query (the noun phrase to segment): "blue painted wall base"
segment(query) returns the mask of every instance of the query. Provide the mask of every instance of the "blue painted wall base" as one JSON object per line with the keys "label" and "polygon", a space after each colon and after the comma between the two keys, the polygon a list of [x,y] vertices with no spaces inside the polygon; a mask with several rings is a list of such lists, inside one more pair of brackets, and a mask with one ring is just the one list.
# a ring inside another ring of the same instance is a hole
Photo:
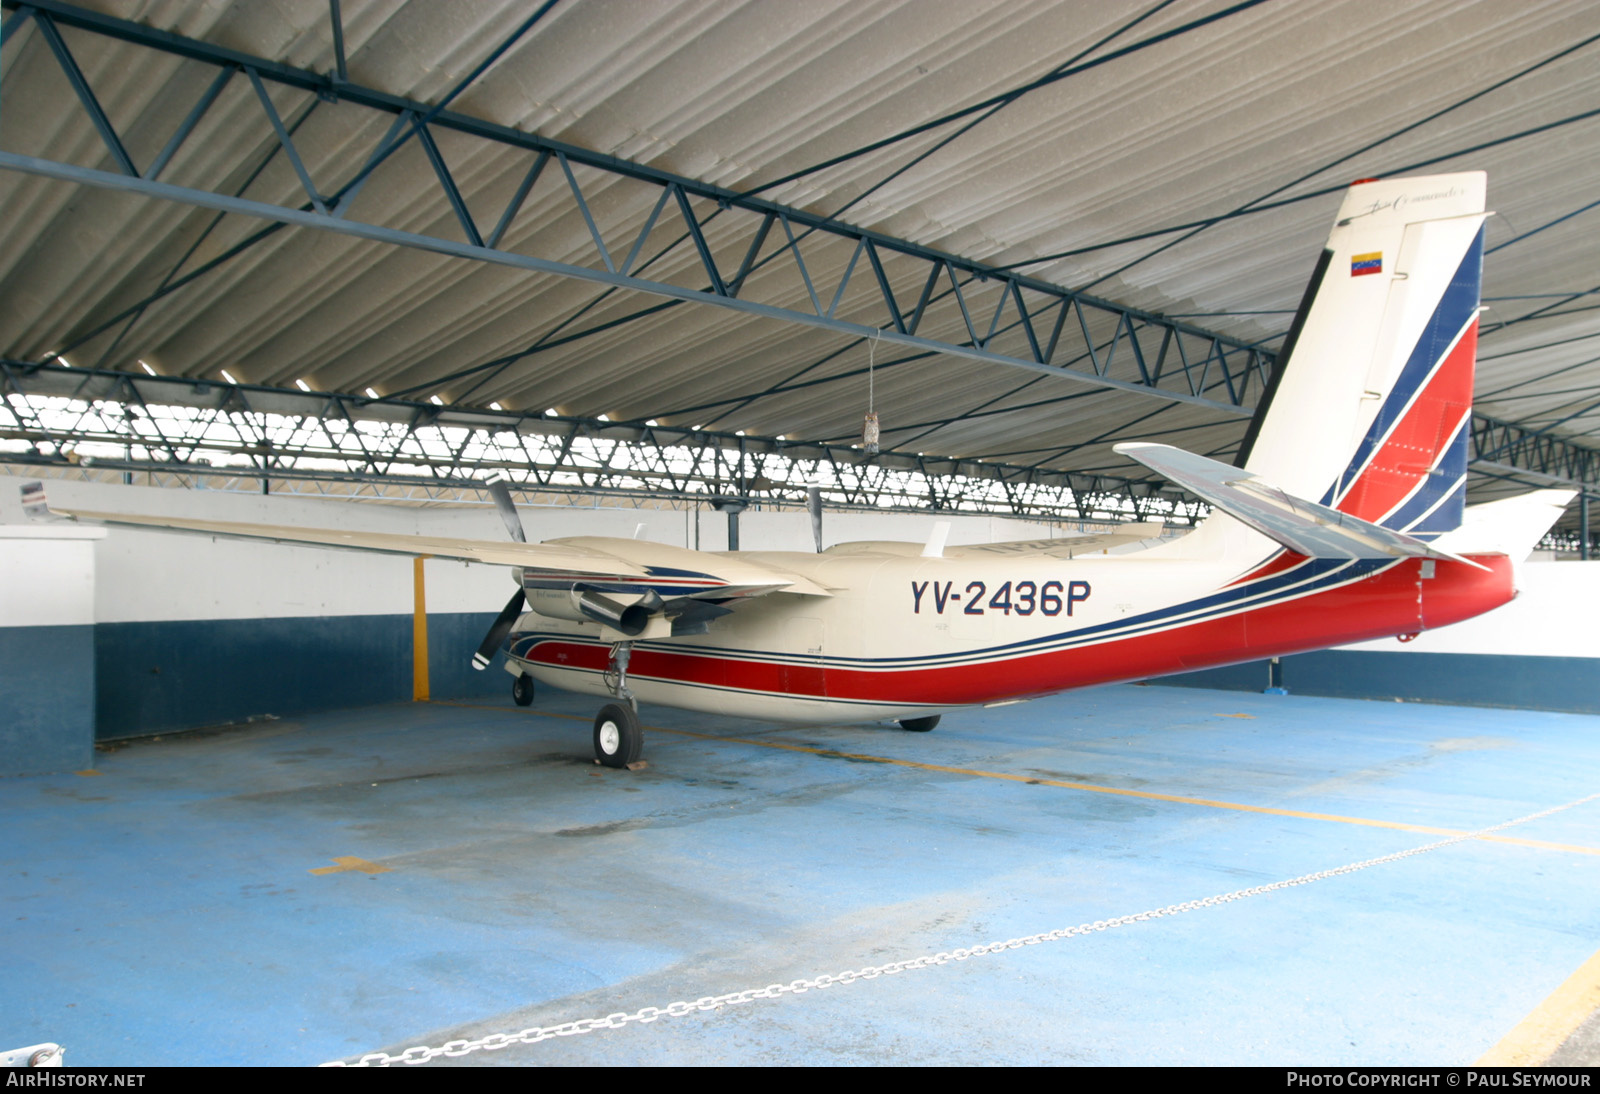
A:
{"label": "blue painted wall base", "polygon": [[[1280,684],[1292,694],[1361,699],[1401,699],[1409,701],[1600,714],[1600,659],[1592,658],[1329,650],[1280,658]],[[1260,692],[1269,685],[1269,662],[1264,660],[1151,680],[1152,684]]]}
{"label": "blue painted wall base", "polygon": [[92,767],[95,726],[95,680],[94,629],[92,625],[0,627],[0,734],[0,775],[38,774],[82,770]]}
{"label": "blue painted wall base", "polygon": [[[124,623],[101,623],[92,628],[95,736],[104,740],[242,721],[268,714],[281,715],[409,700],[412,696],[412,616],[386,615]],[[433,698],[456,699],[500,696],[509,690],[511,679],[500,667],[502,656],[484,672],[471,669],[470,658],[493,619],[493,613],[430,613],[428,620],[431,691]]]}

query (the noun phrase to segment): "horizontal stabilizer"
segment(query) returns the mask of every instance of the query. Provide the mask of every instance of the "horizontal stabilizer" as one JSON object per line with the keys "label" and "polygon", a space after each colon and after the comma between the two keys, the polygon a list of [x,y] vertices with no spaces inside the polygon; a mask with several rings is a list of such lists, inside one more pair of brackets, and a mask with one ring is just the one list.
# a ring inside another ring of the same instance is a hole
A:
{"label": "horizontal stabilizer", "polygon": [[1393,557],[1424,557],[1462,562],[1485,570],[1480,564],[1436,548],[1420,540],[1279,490],[1242,469],[1165,445],[1151,443],[1125,443],[1114,446],[1114,451],[1146,466],[1220,510],[1298,554],[1312,558],[1363,559]]}

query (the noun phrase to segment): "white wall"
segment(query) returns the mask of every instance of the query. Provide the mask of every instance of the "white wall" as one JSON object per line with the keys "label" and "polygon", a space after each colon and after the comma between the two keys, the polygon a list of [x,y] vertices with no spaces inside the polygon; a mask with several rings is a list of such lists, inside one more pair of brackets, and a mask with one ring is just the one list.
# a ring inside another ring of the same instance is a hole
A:
{"label": "white wall", "polygon": [[[412,604],[412,560],[406,558],[111,527],[99,548],[94,620],[106,623],[408,613]],[[405,507],[55,480],[45,484],[51,507],[232,520],[414,533],[446,530],[470,538],[503,538],[504,530],[493,511],[437,511]],[[434,561],[427,565],[429,611],[495,611],[514,588],[504,568]],[[0,521],[11,524],[23,521],[19,499],[21,476],[0,477]]]}
{"label": "white wall", "polygon": [[1425,632],[1412,642],[1401,643],[1393,639],[1362,643],[1343,648],[1384,652],[1475,654],[1600,658],[1600,561],[1526,562],[1517,568],[1518,598],[1496,610],[1455,625]]}
{"label": "white wall", "polygon": [[95,623],[95,541],[107,536],[104,528],[29,526],[0,526],[0,628],[88,625]]}

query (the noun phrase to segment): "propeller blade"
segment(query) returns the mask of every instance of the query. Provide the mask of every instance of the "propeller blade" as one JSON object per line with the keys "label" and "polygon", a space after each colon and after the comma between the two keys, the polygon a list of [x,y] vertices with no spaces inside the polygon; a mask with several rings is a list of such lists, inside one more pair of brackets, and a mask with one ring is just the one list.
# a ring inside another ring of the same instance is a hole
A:
{"label": "propeller blade", "polygon": [[806,506],[810,515],[816,552],[821,553],[823,549],[821,488],[813,486],[807,488],[807,501]]}
{"label": "propeller blade", "polygon": [[506,484],[508,478],[501,472],[495,471],[485,481],[487,490],[493,500],[511,538],[518,543],[526,543],[526,535]]}
{"label": "propeller blade", "polygon": [[473,658],[473,667],[480,671],[487,668],[522,612],[525,601],[524,591],[520,588],[500,612]]}

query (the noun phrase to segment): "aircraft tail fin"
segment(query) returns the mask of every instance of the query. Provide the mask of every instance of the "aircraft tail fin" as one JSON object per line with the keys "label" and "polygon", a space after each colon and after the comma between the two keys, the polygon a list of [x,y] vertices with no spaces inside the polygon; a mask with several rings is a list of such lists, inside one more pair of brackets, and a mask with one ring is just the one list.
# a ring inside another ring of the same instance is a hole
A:
{"label": "aircraft tail fin", "polygon": [[1271,383],[1248,432],[1238,465],[1289,493],[1413,538],[1428,540],[1459,525],[1463,514],[1477,336],[1486,184],[1483,172],[1366,182],[1352,186],[1346,196]]}

